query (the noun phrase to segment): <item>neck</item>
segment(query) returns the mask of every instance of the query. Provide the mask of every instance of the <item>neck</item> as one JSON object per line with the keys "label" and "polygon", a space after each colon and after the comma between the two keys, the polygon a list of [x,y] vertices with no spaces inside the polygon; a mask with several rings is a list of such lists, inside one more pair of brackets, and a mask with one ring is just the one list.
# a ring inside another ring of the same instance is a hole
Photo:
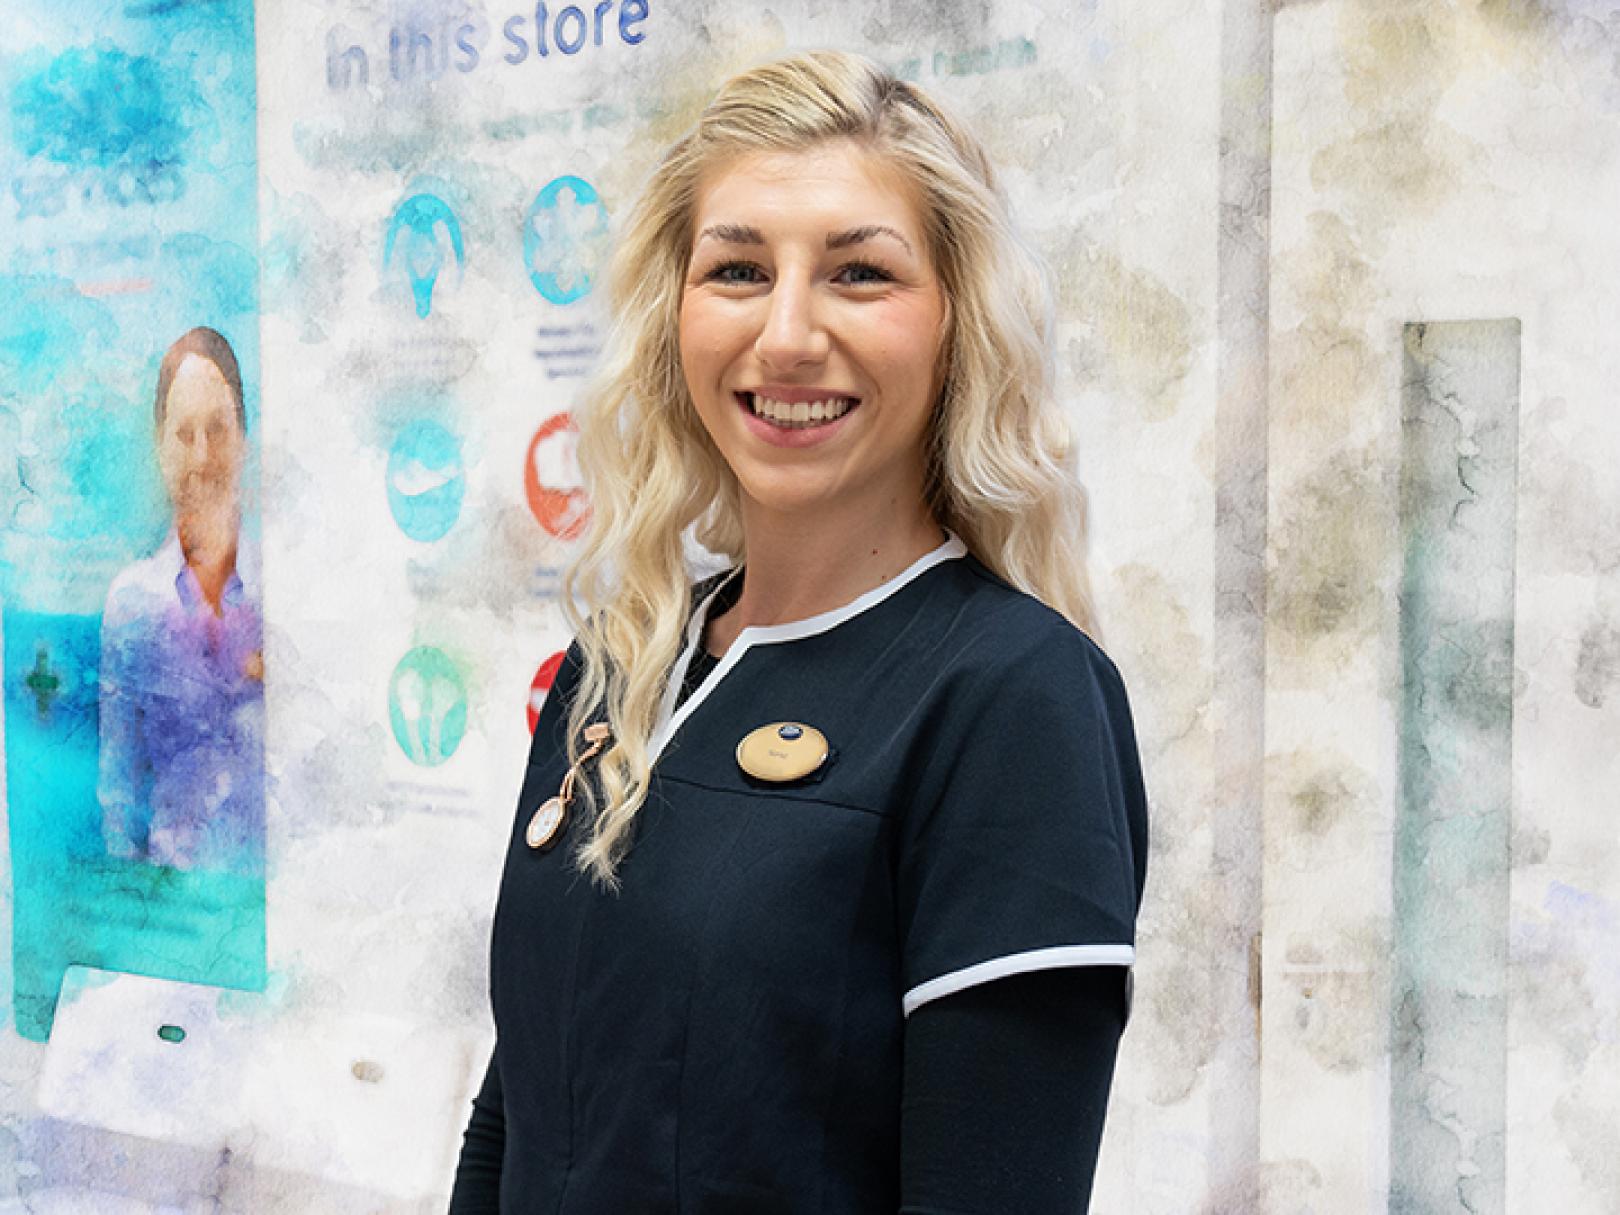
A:
{"label": "neck", "polygon": [[769,511],[745,498],[742,513],[746,567],[742,592],[733,608],[711,626],[709,648],[720,653],[743,628],[793,622],[837,608],[888,581],[945,541],[945,533],[919,495],[913,505],[879,510],[843,510],[808,518],[805,512],[789,514]]}
{"label": "neck", "polygon": [[239,520],[234,510],[189,511],[177,514],[175,525],[182,552],[188,564],[197,570],[211,572],[219,571],[228,572],[235,564]]}

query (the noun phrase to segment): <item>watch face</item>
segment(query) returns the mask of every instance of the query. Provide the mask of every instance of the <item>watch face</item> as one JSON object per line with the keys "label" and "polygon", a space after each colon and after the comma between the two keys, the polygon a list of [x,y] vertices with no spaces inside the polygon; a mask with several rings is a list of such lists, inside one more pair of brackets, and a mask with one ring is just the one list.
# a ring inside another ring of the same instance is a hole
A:
{"label": "watch face", "polygon": [[543,851],[549,848],[560,835],[565,816],[565,805],[559,797],[553,795],[534,812],[526,831],[526,841],[531,848]]}

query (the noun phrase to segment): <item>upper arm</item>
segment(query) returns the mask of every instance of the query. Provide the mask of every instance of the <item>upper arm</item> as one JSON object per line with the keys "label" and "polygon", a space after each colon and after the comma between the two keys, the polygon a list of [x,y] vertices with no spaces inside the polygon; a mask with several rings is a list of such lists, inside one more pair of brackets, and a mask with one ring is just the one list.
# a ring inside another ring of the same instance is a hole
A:
{"label": "upper arm", "polygon": [[1135,959],[1135,922],[1145,874],[1146,802],[1125,689],[1112,662],[1079,630],[1051,628],[1001,666],[979,669],[949,694],[900,827],[897,877],[906,1014],[928,1001],[1006,975],[1059,967],[1102,965],[1129,968]]}

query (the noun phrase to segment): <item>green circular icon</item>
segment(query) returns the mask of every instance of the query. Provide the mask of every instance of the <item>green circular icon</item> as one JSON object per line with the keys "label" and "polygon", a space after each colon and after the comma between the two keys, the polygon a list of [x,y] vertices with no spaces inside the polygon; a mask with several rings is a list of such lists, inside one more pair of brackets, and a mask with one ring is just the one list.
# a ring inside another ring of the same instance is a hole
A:
{"label": "green circular icon", "polygon": [[452,757],[465,733],[468,709],[466,687],[457,668],[444,652],[432,646],[417,646],[405,654],[394,669],[389,686],[389,714],[394,737],[410,761],[424,767],[437,766]]}

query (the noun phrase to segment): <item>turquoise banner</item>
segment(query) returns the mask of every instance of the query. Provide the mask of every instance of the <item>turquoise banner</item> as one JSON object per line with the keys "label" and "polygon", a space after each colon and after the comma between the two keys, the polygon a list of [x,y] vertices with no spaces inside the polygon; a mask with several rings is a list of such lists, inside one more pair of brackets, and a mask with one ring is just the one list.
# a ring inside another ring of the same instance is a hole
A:
{"label": "turquoise banner", "polygon": [[48,1037],[63,972],[72,963],[255,990],[265,986],[264,666],[259,534],[257,189],[254,33],[251,0],[142,0],[116,4],[18,0],[0,31],[0,535],[0,582],[8,823],[14,904],[11,979],[17,1032],[38,1041]]}

